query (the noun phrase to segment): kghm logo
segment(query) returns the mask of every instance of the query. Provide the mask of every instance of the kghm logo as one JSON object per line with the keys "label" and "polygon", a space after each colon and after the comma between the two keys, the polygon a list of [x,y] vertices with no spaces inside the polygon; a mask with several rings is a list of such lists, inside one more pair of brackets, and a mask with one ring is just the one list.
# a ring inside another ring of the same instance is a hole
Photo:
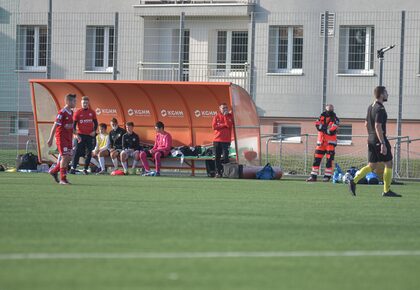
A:
{"label": "kghm logo", "polygon": [[111,114],[115,115],[117,114],[117,110],[116,109],[102,108],[97,108],[95,111],[97,115],[106,114]]}
{"label": "kghm logo", "polygon": [[200,117],[212,117],[216,115],[217,113],[216,111],[200,110],[195,110],[194,113],[195,117],[199,118]]}
{"label": "kghm logo", "polygon": [[139,116],[149,116],[151,115],[150,110],[144,109],[128,109],[128,111],[127,112],[129,116],[134,116],[132,115]]}
{"label": "kghm logo", "polygon": [[168,110],[162,109],[161,112],[161,116],[164,117],[184,117],[184,113],[183,111],[173,110]]}

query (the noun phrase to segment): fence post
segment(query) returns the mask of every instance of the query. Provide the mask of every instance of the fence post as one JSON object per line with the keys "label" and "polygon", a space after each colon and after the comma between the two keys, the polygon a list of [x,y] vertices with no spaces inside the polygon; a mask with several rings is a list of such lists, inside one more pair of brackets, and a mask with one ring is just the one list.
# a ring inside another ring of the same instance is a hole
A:
{"label": "fence post", "polygon": [[408,135],[407,140],[407,153],[406,170],[406,174],[407,174],[406,178],[410,178],[409,173],[410,156],[410,138]]}
{"label": "fence post", "polygon": [[322,98],[322,102],[321,113],[324,109],[326,104],[327,90],[327,85],[328,57],[328,17],[329,12],[325,10],[324,23],[324,45],[323,66],[323,87]]}
{"label": "fence post", "polygon": [[113,80],[117,80],[118,70],[118,41],[119,21],[119,14],[120,13],[116,12],[114,18],[114,41],[113,48],[114,46],[113,57]]}
{"label": "fence post", "polygon": [[51,79],[51,60],[52,40],[52,0],[49,0],[48,12],[47,29],[47,64],[46,77],[47,79]]}
{"label": "fence post", "polygon": [[307,159],[308,153],[308,134],[305,134],[305,143],[304,160],[304,171],[305,175],[309,174],[307,172],[307,166],[308,168],[307,164],[308,158]]}
{"label": "fence post", "polygon": [[[401,28],[400,51],[400,60],[399,83],[399,90],[398,109],[397,126],[397,130],[396,135],[401,137],[402,117],[402,109],[403,93],[403,89],[404,75],[403,77],[404,69],[404,57],[405,35],[405,28],[406,12],[404,9],[401,13]],[[398,139],[395,155],[396,166],[395,170],[400,173],[401,155],[401,139]]]}
{"label": "fence post", "polygon": [[250,38],[250,62],[247,68],[248,69],[250,69],[249,75],[247,71],[246,81],[248,81],[249,91],[251,97],[255,102],[255,92],[254,94],[255,87],[254,83],[255,77],[254,67],[255,55],[255,14],[252,10],[251,15],[251,20],[250,18],[251,23],[250,34],[249,40]]}
{"label": "fence post", "polygon": [[184,58],[183,60],[184,54],[184,46],[183,48],[184,41],[184,37],[185,17],[185,13],[183,12],[181,12],[179,22],[180,20],[179,27],[179,56],[178,81],[182,81],[183,79],[183,72]]}

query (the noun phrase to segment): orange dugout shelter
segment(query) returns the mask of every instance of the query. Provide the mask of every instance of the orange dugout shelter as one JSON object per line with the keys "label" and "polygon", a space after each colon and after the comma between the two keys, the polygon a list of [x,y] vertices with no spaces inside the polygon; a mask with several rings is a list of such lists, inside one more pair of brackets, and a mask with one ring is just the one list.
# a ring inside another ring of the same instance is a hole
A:
{"label": "orange dugout shelter", "polygon": [[173,146],[207,146],[212,144],[214,133],[211,126],[212,119],[221,103],[227,103],[232,110],[235,124],[232,145],[237,152],[236,157],[238,162],[243,164],[260,165],[260,131],[259,120],[255,105],[248,93],[241,87],[231,83],[203,82],[175,82],[141,81],[80,80],[60,80],[34,79],[30,82],[39,159],[41,163],[55,161],[48,153],[50,149],[46,143],[58,110],[64,106],[64,96],[69,93],[75,93],[78,98],[77,107],[80,107],[80,100],[82,96],[89,96],[91,108],[96,111],[98,122],[108,124],[112,118],[116,117],[121,125],[129,121],[134,122],[136,132],[140,137],[141,142],[153,144],[155,135],[154,125],[158,121],[162,121],[165,125],[165,129],[173,136]]}

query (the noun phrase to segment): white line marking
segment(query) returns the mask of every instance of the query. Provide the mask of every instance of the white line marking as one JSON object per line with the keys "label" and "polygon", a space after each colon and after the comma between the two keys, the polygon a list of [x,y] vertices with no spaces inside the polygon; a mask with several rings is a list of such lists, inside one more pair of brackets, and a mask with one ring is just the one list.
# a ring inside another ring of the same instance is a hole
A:
{"label": "white line marking", "polygon": [[71,260],[94,259],[203,259],[226,258],[265,258],[310,257],[362,257],[375,256],[379,257],[400,256],[420,256],[420,250],[393,250],[389,251],[291,251],[269,252],[208,252],[158,253],[18,253],[0,254],[0,260]]}

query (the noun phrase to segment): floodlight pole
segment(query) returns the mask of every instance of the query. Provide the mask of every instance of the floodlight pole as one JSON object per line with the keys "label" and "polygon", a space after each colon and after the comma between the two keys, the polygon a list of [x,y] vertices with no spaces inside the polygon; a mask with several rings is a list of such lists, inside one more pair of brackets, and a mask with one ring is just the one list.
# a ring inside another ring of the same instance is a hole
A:
{"label": "floodlight pole", "polygon": [[390,45],[392,46],[384,47],[382,48],[377,51],[377,57],[379,60],[380,67],[379,76],[379,86],[382,86],[383,84],[383,76],[384,58],[384,54],[389,50],[390,50],[396,46],[394,45]]}

